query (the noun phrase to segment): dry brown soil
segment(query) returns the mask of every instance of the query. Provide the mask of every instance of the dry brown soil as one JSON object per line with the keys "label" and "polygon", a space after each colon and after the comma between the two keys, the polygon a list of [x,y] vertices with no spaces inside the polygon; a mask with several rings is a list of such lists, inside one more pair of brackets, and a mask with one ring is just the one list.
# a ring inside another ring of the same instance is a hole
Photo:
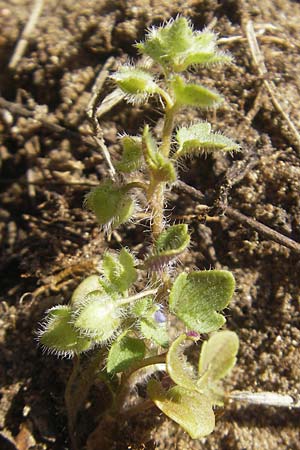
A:
{"label": "dry brown soil", "polygon": [[[298,1],[178,0],[46,0],[43,11],[25,53],[14,70],[8,70],[9,60],[34,2],[26,0],[0,1],[0,133],[1,169],[0,190],[1,287],[0,320],[0,450],[43,449],[60,450],[69,448],[63,393],[72,362],[43,355],[35,343],[34,332],[46,308],[67,300],[76,283],[91,270],[107,246],[117,249],[122,245],[130,246],[141,256],[145,250],[144,224],[124,226],[107,244],[92,215],[82,209],[83,198],[88,188],[77,183],[97,181],[107,175],[107,168],[99,150],[86,144],[81,137],[87,129],[85,111],[96,75],[109,57],[113,57],[114,64],[137,56],[130,44],[143,38],[145,28],[180,13],[191,18],[198,30],[218,19],[214,27],[221,37],[238,37],[219,44],[234,55],[235,63],[224,71],[219,69],[201,74],[207,84],[216,87],[228,100],[217,112],[206,115],[216,128],[242,143],[243,152],[233,157],[217,156],[192,160],[182,173],[182,179],[213,197],[216,185],[222,187],[231,168],[238,161],[250,161],[250,165],[229,190],[228,205],[296,241],[300,242],[300,174],[299,143],[282,114],[271,100],[255,67],[245,35],[245,27],[249,18],[253,21],[267,69],[264,78],[274,83],[277,100],[296,126],[300,130],[300,42],[299,35],[300,5]],[[233,270],[238,283],[232,306],[228,311],[228,328],[238,332],[241,343],[238,363],[228,383],[228,389],[263,390],[300,396],[300,373],[299,254],[227,216],[216,214],[205,222],[198,217],[201,209],[192,198],[176,193],[171,193],[169,201],[171,222],[184,214],[189,222],[194,245],[183,263],[200,268],[221,267]],[[231,404],[218,413],[217,427],[212,435],[200,441],[193,441],[174,424],[154,410],[123,425],[110,448],[119,450],[132,449],[202,449],[259,450],[300,449],[299,410]],[[116,137],[119,132],[137,133],[146,119],[153,125],[159,117],[157,104],[138,109],[122,104],[103,116],[102,123],[107,143],[112,153],[117,154],[119,149]],[[93,396],[98,400],[81,417],[78,430],[82,441],[95,426],[101,402],[98,390]],[[26,109],[21,110],[3,102],[3,98]],[[193,116],[182,115],[183,123],[189,123]],[[106,83],[103,96],[112,89],[111,83]],[[27,292],[36,292],[36,296],[20,297]],[[51,124],[65,127],[61,131],[51,128]],[[33,110],[38,120],[31,118]]]}

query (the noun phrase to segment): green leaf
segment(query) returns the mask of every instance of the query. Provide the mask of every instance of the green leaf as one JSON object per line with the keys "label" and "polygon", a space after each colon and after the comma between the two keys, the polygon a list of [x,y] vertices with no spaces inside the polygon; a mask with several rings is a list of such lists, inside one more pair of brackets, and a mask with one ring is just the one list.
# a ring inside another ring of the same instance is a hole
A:
{"label": "green leaf", "polygon": [[184,334],[178,337],[171,345],[166,358],[167,371],[172,380],[178,385],[182,387],[192,391],[197,389],[197,376],[195,372],[195,368],[188,362],[186,357],[184,353],[186,346],[192,340],[188,340],[186,335]]}
{"label": "green leaf", "polygon": [[113,336],[119,327],[120,323],[121,311],[114,299],[108,297],[101,291],[93,291],[86,296],[83,301],[82,304],[78,305],[78,309],[74,315],[74,327],[79,330],[82,335],[92,338],[97,342],[104,342]]}
{"label": "green leaf", "polygon": [[143,317],[145,318],[140,319],[140,330],[142,334],[145,338],[155,342],[157,344],[165,348],[168,346],[169,340],[166,324],[164,323],[159,323],[154,320],[152,312],[151,317],[149,313],[147,317]]}
{"label": "green leaf", "polygon": [[114,256],[109,253],[106,253],[103,258],[103,269],[105,277],[116,287],[119,292],[123,293],[127,291],[137,279],[138,276],[133,256],[123,247],[118,257]]}
{"label": "green leaf", "polygon": [[85,206],[90,209],[95,213],[97,220],[100,225],[106,225],[115,228],[121,224],[127,222],[134,212],[134,202],[127,192],[126,186],[118,186],[113,182],[109,180],[104,182],[98,187],[92,189],[85,199]]}
{"label": "green leaf", "polygon": [[176,137],[178,144],[178,149],[175,155],[176,158],[195,153],[204,152],[210,152],[218,150],[225,151],[236,151],[240,149],[239,145],[230,139],[220,134],[211,133],[211,124],[203,122],[190,126],[192,127],[183,127],[178,130]]}
{"label": "green leaf", "polygon": [[191,329],[199,333],[207,333],[219,329],[226,321],[223,315],[219,314],[228,304],[232,297],[235,286],[235,282],[232,274],[229,271],[216,270],[206,271],[179,274],[174,283],[170,294],[169,301],[171,311]]}
{"label": "green leaf", "polygon": [[72,295],[70,303],[71,303],[72,307],[76,307],[77,303],[82,301],[87,294],[93,291],[97,290],[101,290],[101,280],[99,276],[97,275],[91,275],[83,280],[77,287],[74,291]]}
{"label": "green leaf", "polygon": [[122,159],[117,163],[115,165],[118,170],[125,173],[129,173],[137,170],[141,167],[142,163],[142,147],[141,138],[133,136],[123,136],[121,140],[123,148]]}
{"label": "green leaf", "polygon": [[162,412],[177,423],[189,434],[192,439],[198,439],[208,435],[214,430],[215,424],[215,418],[210,400],[203,394],[194,391],[190,391],[180,386],[175,386],[166,392],[158,381],[154,380],[150,380],[147,389],[149,397]]}
{"label": "green leaf", "polygon": [[178,224],[169,227],[162,232],[157,239],[154,245],[154,249],[153,254],[146,259],[144,263],[147,267],[153,270],[160,270],[162,266],[168,263],[172,260],[180,255],[188,246],[190,242],[190,237],[188,231],[188,226],[185,224]]}
{"label": "green leaf", "polygon": [[157,28],[153,27],[146,37],[145,42],[136,44],[136,46],[141,53],[151,57],[155,61],[159,63],[163,66],[174,66],[174,61],[180,54],[185,52],[192,43],[193,35],[192,29],[187,19],[183,18],[179,18],[175,20],[170,20],[166,25]]}
{"label": "green leaf", "polygon": [[90,339],[86,337],[82,337],[72,324],[72,315],[71,308],[65,305],[59,305],[48,310],[46,318],[38,335],[40,344],[51,353],[53,353],[59,356],[64,356],[71,357],[77,354],[79,354],[90,349],[92,345],[92,343]]}
{"label": "green leaf", "polygon": [[165,68],[178,72],[184,71],[191,66],[199,65],[222,64],[227,63],[231,61],[231,57],[216,50],[216,41],[217,35],[210,31],[206,31],[201,32],[193,31],[193,27],[187,19],[179,16],[177,19],[169,21],[166,25],[152,28],[146,37],[145,42],[136,44],[136,46],[141,53],[151,57],[155,61],[160,64]]}
{"label": "green leaf", "polygon": [[239,346],[239,340],[237,334],[231,331],[226,330],[220,331],[214,334],[206,341],[202,345],[199,363],[199,376],[205,376],[206,379],[212,382],[215,382],[225,377],[230,371],[235,364]]}
{"label": "green leaf", "polygon": [[150,297],[144,297],[134,302],[131,306],[131,314],[136,317],[139,318],[146,315],[149,311],[151,309],[153,309],[153,299]]}
{"label": "green leaf", "polygon": [[148,167],[153,177],[157,180],[163,182],[172,182],[176,181],[176,172],[173,164],[170,160],[166,158],[161,154],[153,137],[149,130],[149,126],[147,124],[144,129],[142,140],[142,145],[145,159]]}
{"label": "green leaf", "polygon": [[107,369],[108,373],[115,373],[122,372],[130,368],[133,363],[139,361],[143,359],[145,355],[146,349],[144,342],[142,340],[125,335],[123,335],[117,339],[111,347],[108,354],[107,365]]}
{"label": "green leaf", "polygon": [[192,106],[202,108],[209,108],[216,107],[221,104],[223,100],[221,96],[217,93],[210,90],[200,85],[189,83],[184,83],[184,80],[178,76],[173,79],[172,86],[176,101],[176,105],[188,106]]}
{"label": "green leaf", "polygon": [[148,96],[154,94],[158,92],[158,85],[156,84],[152,74],[151,74],[145,70],[135,67],[126,66],[119,68],[121,69],[112,76],[118,86],[126,95],[126,100],[133,103],[138,102],[142,102],[146,100]]}

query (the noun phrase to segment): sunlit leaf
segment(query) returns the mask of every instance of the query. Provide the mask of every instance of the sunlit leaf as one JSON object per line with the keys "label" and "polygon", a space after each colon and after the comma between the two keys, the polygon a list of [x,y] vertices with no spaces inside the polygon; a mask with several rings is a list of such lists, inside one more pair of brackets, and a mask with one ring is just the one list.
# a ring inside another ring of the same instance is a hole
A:
{"label": "sunlit leaf", "polygon": [[225,377],[236,363],[236,357],[239,346],[239,340],[237,334],[231,331],[226,330],[220,331],[214,334],[206,341],[202,345],[199,363],[199,377],[206,375],[206,379],[210,381],[215,382]]}
{"label": "sunlit leaf", "polygon": [[109,180],[107,180],[98,187],[92,189],[85,199],[85,206],[94,212],[97,220],[100,225],[109,225],[114,228],[128,221],[134,212],[134,201],[129,195],[125,186],[119,186],[115,183]]}
{"label": "sunlit leaf", "polygon": [[115,256],[109,253],[106,253],[103,258],[103,262],[102,265],[105,277],[110,281],[112,285],[116,287],[118,291],[122,293],[127,291],[137,279],[137,273],[133,256],[123,247],[119,255]]}
{"label": "sunlit leaf", "polygon": [[154,380],[150,380],[147,389],[149,397],[162,412],[177,423],[189,434],[192,439],[198,439],[208,435],[214,430],[215,424],[215,418],[210,400],[205,395],[195,391],[191,391],[179,386],[175,386],[166,392],[158,381]]}
{"label": "sunlit leaf", "polygon": [[173,342],[169,349],[166,359],[167,371],[172,380],[178,385],[192,391],[196,389],[197,385],[197,375],[194,368],[187,360],[186,356],[184,355],[184,351],[186,347],[191,341],[187,339],[187,335],[182,334]]}
{"label": "sunlit leaf", "polygon": [[139,325],[140,323],[140,331],[145,338],[153,341],[160,346],[164,347],[168,347],[169,340],[166,323],[155,320],[155,313],[150,314],[140,319]]}
{"label": "sunlit leaf", "polygon": [[147,35],[145,41],[135,45],[141,53],[150,57],[165,68],[178,72],[188,69],[190,66],[216,64],[223,64],[231,61],[230,56],[221,52],[217,51],[216,44],[217,35],[211,31],[205,30],[201,32],[194,31],[190,22],[185,17],[179,17],[174,20],[170,20],[167,24],[159,27],[153,27]]}
{"label": "sunlit leaf", "polygon": [[201,152],[224,151],[235,151],[239,150],[240,146],[230,139],[223,135],[211,132],[211,127],[209,123],[201,122],[188,127],[183,127],[178,129],[176,136],[178,144],[178,149],[175,155],[176,158]]}
{"label": "sunlit leaf", "polygon": [[47,313],[46,318],[39,333],[39,341],[43,348],[59,356],[65,356],[70,357],[88,350],[91,348],[92,344],[91,340],[86,337],[82,337],[78,331],[74,327],[72,323],[72,313],[71,308],[65,305],[60,305],[50,309]]}
{"label": "sunlit leaf", "polygon": [[113,299],[103,294],[103,291],[93,291],[87,295],[82,303],[78,308],[74,316],[74,325],[77,330],[79,330],[82,335],[92,338],[98,342],[103,342],[112,337],[117,330],[120,324],[120,320],[121,312],[116,303]]}
{"label": "sunlit leaf", "polygon": [[152,270],[159,270],[166,264],[183,253],[189,245],[190,241],[190,237],[188,232],[188,228],[186,224],[178,224],[170,226],[163,231],[158,237],[154,245],[153,253],[146,259],[144,263],[146,267],[150,268]]}
{"label": "sunlit leaf", "polygon": [[221,96],[216,92],[210,90],[200,85],[189,83],[185,83],[181,77],[178,76],[173,79],[172,85],[177,105],[188,106],[192,106],[200,108],[210,108],[218,106],[223,100]]}
{"label": "sunlit leaf", "polygon": [[71,298],[71,303],[72,307],[75,307],[77,303],[82,301],[88,293],[89,293],[96,290],[101,290],[101,280],[99,276],[97,275],[91,275],[83,280],[77,287],[74,291]]}
{"label": "sunlit leaf", "polygon": [[232,297],[235,286],[235,282],[232,274],[229,271],[216,270],[206,271],[179,274],[174,283],[170,294],[169,301],[171,311],[191,329],[200,333],[205,333],[217,330],[225,323],[225,317],[220,313],[228,304]]}
{"label": "sunlit leaf", "polygon": [[144,155],[147,165],[151,172],[153,177],[154,177],[159,181],[170,182],[174,182],[176,179],[176,172],[173,163],[169,159],[164,157],[159,150],[147,124],[144,129],[142,140],[143,149]]}
{"label": "sunlit leaf", "polygon": [[149,95],[155,94],[158,90],[158,87],[151,73],[150,73],[143,69],[135,67],[128,66],[124,66],[112,76],[115,81],[117,85],[126,95],[126,100],[132,103],[139,103],[145,101]]}
{"label": "sunlit leaf", "polygon": [[140,360],[144,358],[146,349],[145,345],[143,340],[139,339],[127,335],[123,335],[115,341],[111,347],[108,354],[107,365],[107,371],[110,373],[115,373],[122,372],[130,368],[133,363]]}
{"label": "sunlit leaf", "polygon": [[141,167],[142,163],[142,147],[141,138],[133,136],[123,136],[121,140],[123,148],[122,159],[118,162],[115,165],[118,170],[125,173],[129,173],[137,170]]}

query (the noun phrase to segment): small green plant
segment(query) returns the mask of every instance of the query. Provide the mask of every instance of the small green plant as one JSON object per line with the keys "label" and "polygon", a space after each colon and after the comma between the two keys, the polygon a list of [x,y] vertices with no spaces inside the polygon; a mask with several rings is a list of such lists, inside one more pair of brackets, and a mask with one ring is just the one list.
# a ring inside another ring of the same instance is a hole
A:
{"label": "small green plant", "polygon": [[[48,311],[39,335],[40,344],[46,349],[60,356],[74,357],[75,364],[66,392],[66,400],[71,430],[74,434],[77,412],[84,402],[90,387],[96,379],[106,384],[110,392],[111,402],[103,417],[114,417],[117,422],[134,411],[142,411],[148,401],[138,401],[129,407],[129,396],[136,382],[141,382],[143,375],[149,398],[162,411],[181,426],[195,439],[208,435],[213,431],[215,423],[214,406],[223,404],[225,396],[221,382],[235,364],[238,347],[238,336],[232,331],[218,331],[225,323],[223,312],[231,300],[235,286],[233,275],[227,270],[196,271],[176,273],[173,266],[191,243],[187,224],[168,224],[165,217],[165,190],[171,188],[178,179],[179,160],[198,154],[217,151],[232,152],[239,149],[239,145],[218,132],[214,132],[208,122],[202,121],[185,126],[175,125],[176,114],[184,108],[214,109],[224,101],[218,92],[188,81],[188,70],[231,62],[231,56],[216,50],[216,34],[207,30],[196,32],[186,18],[178,17],[164,25],[150,30],[144,42],[135,45],[143,57],[143,63],[121,67],[112,78],[129,103],[142,104],[155,95],[163,106],[163,125],[159,139],[146,124],[140,136],[121,136],[122,156],[115,164],[119,174],[116,181],[104,180],[86,196],[85,205],[94,212],[98,223],[106,230],[111,230],[133,219],[137,208],[137,191],[144,199],[145,211],[149,214],[152,245],[143,261],[138,261],[128,249],[122,248],[118,254],[109,252],[103,256],[101,275],[92,274],[78,286],[67,305],[56,306]],[[210,334],[201,346],[198,368],[188,361],[185,351],[188,345]],[[164,377],[148,377],[151,372],[166,372]],[[174,330],[175,317],[180,331]],[[146,288],[137,290],[137,284]]]}

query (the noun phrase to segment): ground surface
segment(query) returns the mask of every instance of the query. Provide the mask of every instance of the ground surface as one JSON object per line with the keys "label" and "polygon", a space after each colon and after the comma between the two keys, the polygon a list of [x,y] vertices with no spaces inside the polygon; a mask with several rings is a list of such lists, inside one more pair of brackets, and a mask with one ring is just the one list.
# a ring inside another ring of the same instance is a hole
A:
{"label": "ground surface", "polygon": [[[88,188],[75,183],[94,182],[105,175],[107,169],[99,151],[65,130],[52,130],[49,124],[60,125],[76,133],[84,133],[87,128],[85,111],[96,75],[108,57],[113,57],[113,66],[128,57],[137,57],[130,44],[142,38],[146,27],[180,13],[190,17],[198,30],[218,19],[215,29],[223,36],[239,38],[221,42],[222,48],[231,50],[236,62],[224,72],[203,73],[207,84],[215,85],[229,101],[215,114],[209,113],[208,118],[214,126],[241,143],[244,152],[236,160],[250,159],[251,167],[229,191],[229,205],[296,241],[300,242],[300,174],[299,143],[282,115],[262,85],[245,34],[246,22],[252,18],[267,68],[265,79],[274,82],[277,99],[296,126],[300,130],[300,44],[299,35],[300,3],[295,1],[191,0],[187,1],[145,0],[120,1],[90,0],[47,0],[26,52],[12,72],[6,67],[34,2],[27,0],[0,1],[0,87],[2,98],[26,108],[20,111],[7,104],[0,103],[1,160],[1,231],[0,378],[0,449],[43,449],[60,450],[69,448],[63,400],[64,385],[71,366],[69,361],[60,361],[42,354],[35,344],[34,333],[45,309],[67,299],[76,282],[89,272],[107,245],[92,216],[82,209],[82,200]],[[229,382],[230,389],[266,390],[289,394],[296,397],[300,395],[300,373],[299,254],[226,216],[216,216],[205,223],[197,218],[197,204],[188,196],[175,193],[170,196],[171,221],[183,214],[188,216],[194,244],[184,263],[200,268],[221,267],[233,270],[237,281],[237,289],[232,307],[228,312],[228,328],[238,332],[241,342],[239,362]],[[251,450],[299,449],[299,412],[258,406],[238,406],[231,403],[219,417],[215,433],[202,441],[192,441],[172,423],[154,411],[123,426],[112,447],[116,449],[210,449]],[[124,104],[103,116],[102,124],[110,151],[118,153],[117,133],[125,130],[130,133],[138,132],[145,119],[152,121],[160,117],[149,108],[133,110]],[[221,183],[233,163],[233,158],[195,159],[181,175],[186,182],[208,193],[213,193],[216,183]],[[145,251],[143,227],[130,226],[121,228],[119,236],[113,236],[109,246],[114,249],[127,244],[141,254]],[[83,434],[93,429],[93,424],[81,424]],[[40,119],[47,124],[32,119],[30,111],[35,111]],[[36,292],[37,296],[20,298],[25,292]],[[113,88],[108,84],[103,95]],[[191,117],[182,117],[188,124]]]}

